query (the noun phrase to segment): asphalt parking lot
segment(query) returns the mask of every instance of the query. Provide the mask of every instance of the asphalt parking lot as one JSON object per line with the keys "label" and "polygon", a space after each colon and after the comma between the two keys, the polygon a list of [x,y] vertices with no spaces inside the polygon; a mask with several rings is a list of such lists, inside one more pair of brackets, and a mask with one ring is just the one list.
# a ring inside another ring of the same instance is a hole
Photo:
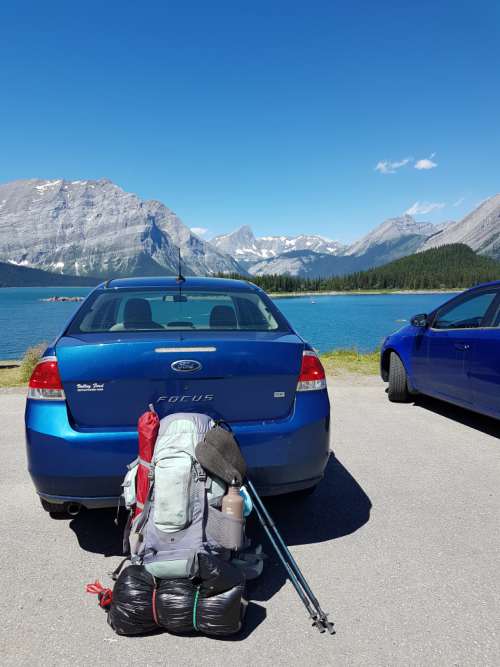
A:
{"label": "asphalt parking lot", "polygon": [[428,399],[409,405],[390,405],[378,378],[344,379],[330,381],[333,415],[332,447],[335,453],[318,493],[301,503],[275,499],[268,505],[322,604],[336,624],[336,636],[321,635],[311,627],[296,594],[273,558],[268,562],[262,578],[250,588],[250,604],[244,633],[226,640],[161,634],[133,639],[116,636],[106,622],[105,613],[97,607],[95,597],[84,593],[84,584],[99,579],[109,586],[107,573],[120,561],[120,536],[110,511],[84,512],[70,521],[53,520],[41,509],[25,468],[23,433],[24,396],[18,389],[0,392],[3,508],[0,513],[2,552],[0,646],[3,665],[86,665],[103,664],[178,665],[500,665],[500,529],[500,426],[494,422]]}

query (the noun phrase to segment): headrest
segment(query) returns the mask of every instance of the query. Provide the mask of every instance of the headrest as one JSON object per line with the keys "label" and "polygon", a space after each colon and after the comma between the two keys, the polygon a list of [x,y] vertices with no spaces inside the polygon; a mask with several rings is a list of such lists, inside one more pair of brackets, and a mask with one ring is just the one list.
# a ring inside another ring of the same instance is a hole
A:
{"label": "headrest", "polygon": [[132,298],[126,302],[124,310],[124,326],[151,322],[152,318],[152,314],[150,304],[148,300],[143,298]]}
{"label": "headrest", "polygon": [[210,321],[209,323],[211,328],[221,327],[226,328],[236,328],[237,322],[235,312],[232,307],[223,305],[217,305],[212,308],[210,315]]}

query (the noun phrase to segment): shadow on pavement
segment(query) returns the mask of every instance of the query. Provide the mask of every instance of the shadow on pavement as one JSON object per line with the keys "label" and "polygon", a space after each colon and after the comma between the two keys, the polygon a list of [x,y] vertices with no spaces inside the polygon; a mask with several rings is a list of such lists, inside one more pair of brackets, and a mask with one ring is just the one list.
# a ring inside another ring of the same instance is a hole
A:
{"label": "shadow on pavement", "polygon": [[[361,487],[336,457],[332,456],[328,463],[324,478],[312,495],[303,498],[292,495],[286,496],[265,498],[264,501],[288,545],[316,543],[338,538],[354,532],[370,519],[371,501]],[[120,511],[117,526],[115,522],[116,509],[104,509],[102,510],[84,510],[69,522],[70,527],[75,534],[82,549],[107,556],[122,556],[123,532],[126,520],[126,512]],[[263,539],[262,530],[255,520],[248,522],[248,532],[257,539]]]}
{"label": "shadow on pavement", "polygon": [[459,423],[496,438],[500,438],[500,421],[471,411],[444,401],[426,396],[418,395],[414,399],[415,406],[431,411],[442,416],[453,420]]}
{"label": "shadow on pavement", "polygon": [[82,510],[75,518],[70,521],[69,526],[76,536],[80,547],[86,551],[94,553],[100,553],[107,557],[123,555],[123,534],[127,518],[125,511],[120,511],[117,524],[115,522],[117,514],[116,509],[101,509],[99,510]]}
{"label": "shadow on pavement", "polygon": [[[329,461],[324,478],[313,495],[302,498],[284,496],[265,499],[265,503],[287,545],[313,544],[331,540],[353,533],[369,521],[372,504],[366,493],[336,457],[332,456]],[[265,563],[263,575],[248,586],[251,599],[264,601],[270,599],[286,582],[285,572],[271,544],[267,540],[254,517],[248,528],[249,535],[262,542],[264,550],[268,557]],[[319,597],[321,603],[321,591],[316,591]],[[303,572],[308,579],[307,572]]]}
{"label": "shadow on pavement", "polygon": [[[332,456],[327,466],[324,479],[313,494],[306,497],[286,496],[263,499],[287,545],[313,544],[331,540],[353,533],[369,521],[372,504],[369,497],[338,459]],[[237,641],[245,638],[265,619],[266,609],[252,601],[266,601],[275,595],[286,582],[285,572],[268,540],[253,514],[247,525],[247,533],[254,540],[262,543],[267,557],[263,573],[259,579],[249,583],[248,589],[250,600],[244,630],[229,640]],[[123,531],[126,520],[126,513],[121,511],[117,525],[115,524],[116,510],[111,510],[83,511],[69,523],[82,549],[107,556],[121,556]],[[321,591],[316,591],[321,599]]]}

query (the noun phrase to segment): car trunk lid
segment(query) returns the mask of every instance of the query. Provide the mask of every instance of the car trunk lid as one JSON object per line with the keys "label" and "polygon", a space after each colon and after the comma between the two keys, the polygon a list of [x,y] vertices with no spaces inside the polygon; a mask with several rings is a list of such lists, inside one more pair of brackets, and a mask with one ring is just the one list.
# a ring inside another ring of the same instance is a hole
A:
{"label": "car trunk lid", "polygon": [[161,416],[176,411],[203,412],[228,421],[248,421],[284,418],[292,410],[304,346],[302,339],[295,334],[274,332],[234,332],[198,335],[183,332],[182,336],[146,333],[88,334],[62,337],[57,344],[56,351],[61,378],[71,416],[76,426],[81,428],[134,427],[140,414],[153,402]]}

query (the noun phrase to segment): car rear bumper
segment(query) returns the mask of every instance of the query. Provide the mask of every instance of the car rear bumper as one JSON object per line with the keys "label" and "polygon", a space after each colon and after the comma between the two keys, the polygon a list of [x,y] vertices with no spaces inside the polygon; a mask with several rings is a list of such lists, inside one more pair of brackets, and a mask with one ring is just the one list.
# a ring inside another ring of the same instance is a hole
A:
{"label": "car rear bumper", "polygon": [[[137,431],[128,429],[78,430],[70,424],[65,402],[28,400],[26,408],[26,445],[29,471],[39,495],[50,502],[57,503],[76,502],[86,507],[108,507],[116,504],[121,492],[121,485],[127,464],[137,456]],[[262,495],[276,495],[314,486],[321,478],[328,460],[330,411],[327,391],[298,393],[292,414],[285,419],[257,422],[242,422],[231,424],[247,463],[249,475]]]}

